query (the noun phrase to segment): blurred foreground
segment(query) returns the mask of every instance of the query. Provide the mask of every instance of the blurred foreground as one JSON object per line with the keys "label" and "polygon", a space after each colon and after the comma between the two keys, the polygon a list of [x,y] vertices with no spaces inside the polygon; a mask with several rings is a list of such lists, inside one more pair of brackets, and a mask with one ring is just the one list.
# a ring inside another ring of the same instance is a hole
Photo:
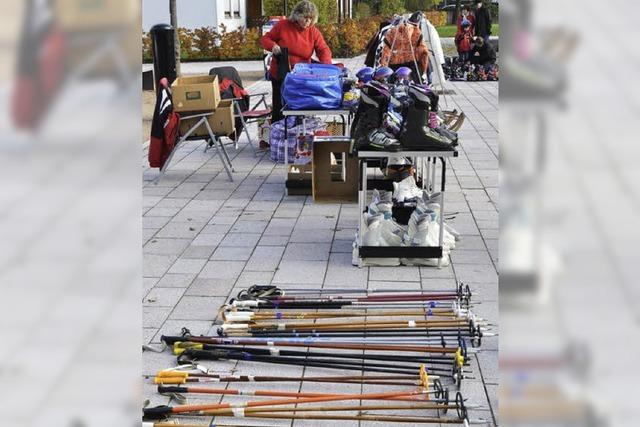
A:
{"label": "blurred foreground", "polygon": [[141,224],[140,142],[140,47],[138,2],[123,1],[85,2],[59,1],[4,2],[0,21],[0,165],[0,208],[3,249],[0,253],[0,334],[3,344],[0,353],[0,417],[2,425],[93,426],[133,426],[139,422],[140,387],[136,382],[140,372]]}
{"label": "blurred foreground", "polygon": [[541,425],[603,426],[637,425],[637,399],[633,391],[637,377],[633,363],[639,344],[640,295],[634,276],[637,272],[640,253],[637,245],[640,222],[640,191],[636,117],[640,93],[633,70],[640,54],[634,46],[638,28],[625,24],[625,17],[636,16],[639,5],[621,2],[501,1],[501,66],[500,111],[501,173],[500,294],[501,326],[500,349],[500,423],[506,426]]}

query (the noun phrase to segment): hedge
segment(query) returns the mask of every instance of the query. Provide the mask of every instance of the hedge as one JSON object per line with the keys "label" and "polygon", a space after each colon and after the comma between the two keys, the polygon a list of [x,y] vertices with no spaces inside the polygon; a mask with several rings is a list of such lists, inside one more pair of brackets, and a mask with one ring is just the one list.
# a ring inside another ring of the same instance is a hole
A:
{"label": "hedge", "polygon": [[[221,29],[218,33],[211,27],[204,27],[193,29],[179,28],[179,35],[181,46],[181,61],[253,60],[262,58],[263,50],[259,42],[260,30],[256,28],[227,31],[224,25],[220,25]],[[332,51],[334,57],[351,57],[364,53],[366,45],[376,32],[383,18],[379,15],[358,20],[346,19],[341,24],[331,23],[318,23],[318,27]],[[143,62],[152,62],[151,44],[149,33],[143,32],[142,36]],[[446,25],[446,12],[424,12],[428,19],[436,26]]]}

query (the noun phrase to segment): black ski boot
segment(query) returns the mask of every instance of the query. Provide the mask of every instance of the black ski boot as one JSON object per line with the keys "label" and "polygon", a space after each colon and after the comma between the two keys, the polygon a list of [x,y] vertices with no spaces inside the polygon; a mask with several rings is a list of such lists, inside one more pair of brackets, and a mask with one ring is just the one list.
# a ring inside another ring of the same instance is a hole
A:
{"label": "black ski boot", "polygon": [[426,95],[417,89],[412,87],[409,91],[411,101],[408,107],[404,123],[404,127],[399,139],[405,150],[434,151],[448,151],[453,149],[451,141],[428,126],[429,110],[430,101]]}
{"label": "black ski boot", "polygon": [[382,122],[384,113],[388,107],[390,96],[388,90],[384,85],[371,83],[366,86],[362,91],[358,107],[351,130],[351,139],[353,139],[358,150],[366,150],[371,149],[385,151],[398,151],[402,148],[398,141],[388,135],[380,129]]}

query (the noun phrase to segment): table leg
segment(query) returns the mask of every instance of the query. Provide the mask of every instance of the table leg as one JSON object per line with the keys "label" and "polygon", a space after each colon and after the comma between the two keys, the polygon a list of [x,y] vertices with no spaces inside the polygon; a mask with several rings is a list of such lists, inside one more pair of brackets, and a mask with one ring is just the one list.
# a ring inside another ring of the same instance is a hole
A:
{"label": "table leg", "polygon": [[438,261],[438,267],[442,267],[442,261],[444,257],[444,218],[445,214],[444,210],[446,178],[446,159],[441,156],[440,160],[442,164],[441,187],[441,200],[440,207],[439,230],[439,245],[442,249],[442,255]]}

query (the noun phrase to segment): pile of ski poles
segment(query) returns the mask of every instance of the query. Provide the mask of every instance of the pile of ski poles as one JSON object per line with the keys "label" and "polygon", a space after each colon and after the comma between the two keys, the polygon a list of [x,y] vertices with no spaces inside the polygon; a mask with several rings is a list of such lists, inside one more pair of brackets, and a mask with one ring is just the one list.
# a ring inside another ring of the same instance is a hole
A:
{"label": "pile of ski poles", "polygon": [[[144,408],[145,419],[155,420],[184,415],[278,419],[351,420],[425,424],[460,424],[485,423],[482,419],[469,420],[467,409],[479,407],[467,404],[459,390],[451,397],[445,383],[459,388],[464,378],[470,378],[469,357],[481,345],[482,337],[490,335],[489,323],[473,314],[470,288],[461,284],[453,291],[373,291],[325,289],[280,289],[274,286],[256,286],[241,292],[220,309],[222,323],[218,329],[218,336],[193,336],[185,327],[179,336],[162,336],[162,341],[171,348],[177,357],[178,367],[158,372],[153,380],[161,394],[173,397],[183,402],[188,395],[210,395],[261,396],[267,398],[238,404],[220,403]],[[286,377],[238,375],[212,373],[198,362],[229,360],[354,371],[354,375]],[[393,391],[370,393],[309,393],[286,391],[275,388],[246,391],[228,387],[233,383],[283,383],[301,381],[316,383],[365,384],[394,386]],[[425,410],[423,416],[393,415],[399,412]],[[207,383],[227,383],[225,387],[208,388]],[[164,427],[167,423],[155,423],[154,427]],[[398,390],[398,386],[405,386],[407,390]]]}

